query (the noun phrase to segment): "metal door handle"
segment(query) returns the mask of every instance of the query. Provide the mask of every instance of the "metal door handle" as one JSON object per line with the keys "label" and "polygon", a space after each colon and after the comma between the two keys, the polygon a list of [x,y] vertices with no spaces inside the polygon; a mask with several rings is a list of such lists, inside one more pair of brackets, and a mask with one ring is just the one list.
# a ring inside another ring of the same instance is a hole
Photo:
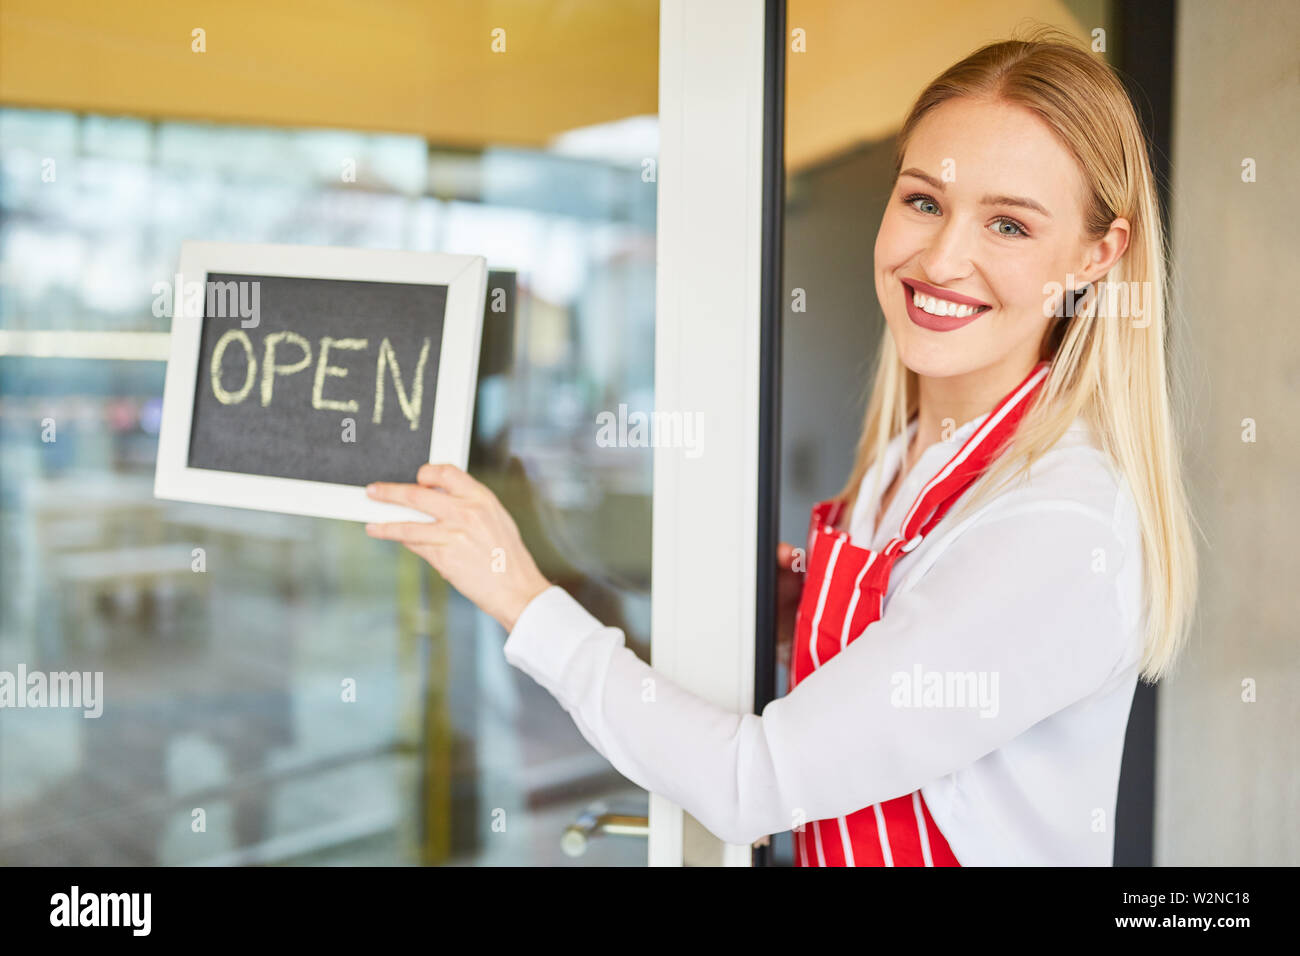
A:
{"label": "metal door handle", "polygon": [[585,853],[589,842],[593,837],[605,835],[640,837],[649,837],[648,817],[608,812],[604,805],[597,804],[582,811],[574,822],[567,826],[560,840],[563,852],[570,857],[578,857]]}

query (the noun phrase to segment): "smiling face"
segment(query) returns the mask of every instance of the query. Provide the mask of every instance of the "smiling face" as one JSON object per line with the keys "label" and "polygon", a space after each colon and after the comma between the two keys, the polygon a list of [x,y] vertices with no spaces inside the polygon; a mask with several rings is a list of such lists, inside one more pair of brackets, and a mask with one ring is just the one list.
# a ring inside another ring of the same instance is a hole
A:
{"label": "smiling face", "polygon": [[1035,361],[1050,318],[1044,315],[1047,284],[1075,287],[1096,276],[1095,264],[1113,257],[1084,235],[1084,185],[1076,161],[1041,119],[1020,106],[961,97],[935,107],[915,126],[875,242],[875,289],[904,365],[923,376],[943,378],[999,369],[1026,373]]}

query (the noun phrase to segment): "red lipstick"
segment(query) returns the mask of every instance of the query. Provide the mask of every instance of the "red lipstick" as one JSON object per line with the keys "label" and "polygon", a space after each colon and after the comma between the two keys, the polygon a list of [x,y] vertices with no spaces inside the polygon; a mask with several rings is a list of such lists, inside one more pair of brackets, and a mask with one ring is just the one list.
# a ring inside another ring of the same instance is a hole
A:
{"label": "red lipstick", "polygon": [[[940,332],[950,331],[961,328],[978,318],[992,307],[988,303],[910,278],[899,280],[904,287],[904,296],[907,313],[913,323],[928,330]],[[979,310],[964,316],[946,316],[934,315],[918,307],[914,300],[914,292],[960,305],[975,307]]]}

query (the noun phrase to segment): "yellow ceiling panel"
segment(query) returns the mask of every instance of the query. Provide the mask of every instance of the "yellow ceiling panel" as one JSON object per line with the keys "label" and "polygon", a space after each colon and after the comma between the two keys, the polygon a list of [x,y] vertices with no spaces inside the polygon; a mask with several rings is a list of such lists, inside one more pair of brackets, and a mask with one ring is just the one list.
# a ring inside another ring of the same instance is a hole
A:
{"label": "yellow ceiling panel", "polygon": [[[526,0],[192,0],[183,4],[164,0],[64,0],[4,0],[0,5],[0,101],[6,105],[289,126],[320,126],[416,133],[441,143],[538,145],[565,130],[657,111],[658,59],[658,3],[654,0],[541,2]],[[202,30],[204,52],[195,52],[195,30]],[[494,41],[504,38],[504,51],[493,52]]]}
{"label": "yellow ceiling panel", "polygon": [[1010,37],[1015,28],[1038,23],[1056,26],[1086,40],[1095,26],[1106,30],[1109,4],[1103,0],[914,0],[903,3],[857,0],[788,0],[787,15],[789,30],[803,29],[807,52],[787,51],[786,167],[792,171],[825,160],[860,142],[874,142],[896,133],[917,95],[940,72],[984,43]]}

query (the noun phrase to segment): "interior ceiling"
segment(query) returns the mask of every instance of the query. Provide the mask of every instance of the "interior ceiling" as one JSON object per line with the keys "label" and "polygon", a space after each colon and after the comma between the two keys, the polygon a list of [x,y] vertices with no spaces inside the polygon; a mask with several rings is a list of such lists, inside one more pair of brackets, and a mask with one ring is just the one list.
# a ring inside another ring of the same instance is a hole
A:
{"label": "interior ceiling", "polygon": [[[542,145],[561,131],[657,112],[658,0],[554,0],[186,0],[126,0],[109,3],[98,0],[4,0],[0,5],[0,101],[8,105],[286,126],[322,126],[419,134],[444,145]],[[192,30],[204,29],[206,53],[192,51]],[[505,52],[492,52],[494,29],[504,30]]]}
{"label": "interior ceiling", "polygon": [[896,133],[916,96],[940,71],[987,42],[1010,37],[1015,28],[1035,22],[1056,26],[1086,40],[1095,27],[1109,29],[1107,0],[1076,2],[1049,0],[916,0],[904,3],[855,0],[787,0],[787,27],[805,30],[807,53],[787,52],[786,170],[795,171],[825,161],[863,142],[875,142]]}
{"label": "interior ceiling", "polygon": [[[113,4],[95,0],[4,0],[0,7],[0,102],[7,105],[238,123],[349,128],[418,134],[445,146],[540,145],[569,130],[657,112],[659,6],[656,0],[317,0],[309,4],[255,0],[125,0]],[[788,0],[788,26],[803,31],[807,52],[788,52],[787,165],[794,172],[895,132],[914,96],[938,70],[987,40],[1005,36],[1026,21],[1048,22],[1085,38],[1094,26],[1106,26],[1107,0],[917,0],[904,4],[858,0]],[[506,51],[494,54],[490,46],[496,27],[505,30]],[[206,53],[192,52],[192,30],[204,29]]]}

